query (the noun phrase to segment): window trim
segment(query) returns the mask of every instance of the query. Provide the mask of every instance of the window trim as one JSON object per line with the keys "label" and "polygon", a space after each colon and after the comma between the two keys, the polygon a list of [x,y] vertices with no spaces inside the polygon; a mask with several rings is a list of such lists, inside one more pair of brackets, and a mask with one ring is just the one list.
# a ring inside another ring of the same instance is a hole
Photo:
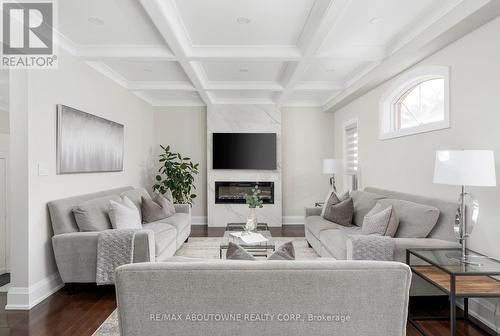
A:
{"label": "window trim", "polygon": [[[449,80],[450,72],[449,67],[443,66],[422,66],[410,71],[406,72],[392,83],[381,98],[379,105],[379,140],[384,140],[445,129],[450,127],[450,99]],[[444,120],[408,128],[395,130],[394,105],[406,92],[424,81],[439,78],[444,79]]]}

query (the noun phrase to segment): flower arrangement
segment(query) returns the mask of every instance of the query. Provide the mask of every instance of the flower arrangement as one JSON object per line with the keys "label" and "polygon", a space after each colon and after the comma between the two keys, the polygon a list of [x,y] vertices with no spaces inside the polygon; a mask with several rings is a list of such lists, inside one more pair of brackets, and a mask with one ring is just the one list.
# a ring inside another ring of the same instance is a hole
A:
{"label": "flower arrangement", "polygon": [[263,206],[263,202],[260,198],[259,196],[261,192],[261,191],[258,186],[257,184],[254,188],[253,187],[250,193],[248,193],[245,197],[246,201],[246,205],[247,203],[249,207],[254,209],[258,207],[258,208],[262,208]]}

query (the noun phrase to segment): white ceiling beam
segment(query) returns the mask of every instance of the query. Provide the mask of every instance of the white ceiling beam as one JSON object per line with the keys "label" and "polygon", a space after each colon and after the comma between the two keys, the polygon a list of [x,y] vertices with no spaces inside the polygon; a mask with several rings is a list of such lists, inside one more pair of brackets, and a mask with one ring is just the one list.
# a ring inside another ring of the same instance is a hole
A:
{"label": "white ceiling beam", "polygon": [[333,97],[323,106],[323,110],[336,111],[388,80],[416,64],[493,19],[500,16],[500,1],[494,0],[476,0],[474,1],[463,1],[431,25],[427,24],[422,31],[409,42],[403,45],[384,61],[363,70],[348,81],[345,90]]}
{"label": "white ceiling beam", "polygon": [[168,81],[131,81],[127,83],[126,87],[131,90],[169,90],[190,91],[197,91],[191,83],[184,82]]}
{"label": "white ceiling beam", "polygon": [[295,85],[294,90],[295,91],[301,91],[299,90],[308,91],[314,91],[318,90],[325,91],[336,91],[343,90],[344,88],[343,84],[339,82],[314,81],[308,81],[306,82],[299,82]]}
{"label": "white ceiling beam", "polygon": [[[336,20],[351,0],[317,0],[310,14],[303,31],[300,37],[298,45],[301,50],[303,57],[308,58],[313,56],[318,50],[329,32],[334,27]],[[310,64],[309,60],[301,60],[294,67],[289,67],[288,74],[285,75],[286,81],[284,85],[285,89],[277,101],[278,106],[283,105],[293,92],[295,86],[302,78]]]}
{"label": "white ceiling beam", "polygon": [[255,60],[262,61],[298,61],[301,57],[301,51],[295,46],[211,46],[209,47],[188,47],[186,57],[191,60],[230,60],[234,59],[240,61],[245,59],[255,61]]}
{"label": "white ceiling beam", "polygon": [[175,14],[175,8],[170,0],[139,0],[147,13],[167,44],[175,55],[180,65],[200,95],[205,104],[211,104],[210,98],[206,93],[203,87],[201,79],[198,72],[190,61],[186,59],[186,51],[189,45],[181,24]]}
{"label": "white ceiling beam", "polygon": [[158,60],[175,61],[176,57],[172,53],[166,46],[153,46],[131,45],[107,45],[103,46],[79,46],[76,50],[76,56],[80,57],[85,60],[102,59],[129,59],[152,60]]}
{"label": "white ceiling beam", "polygon": [[213,81],[209,81],[204,84],[204,89],[209,91],[228,90],[242,90],[263,91],[274,91],[278,92],[284,89],[282,85],[276,82],[262,82],[258,81],[254,82],[232,81],[219,81],[221,82]]}
{"label": "white ceiling beam", "polygon": [[220,105],[274,105],[275,103],[276,102],[272,99],[262,98],[215,98],[213,104]]}

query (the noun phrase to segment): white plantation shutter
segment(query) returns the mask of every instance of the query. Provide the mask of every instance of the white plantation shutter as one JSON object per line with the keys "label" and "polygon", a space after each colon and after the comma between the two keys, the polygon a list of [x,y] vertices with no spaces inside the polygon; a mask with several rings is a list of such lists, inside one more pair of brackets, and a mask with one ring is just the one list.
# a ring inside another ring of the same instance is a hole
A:
{"label": "white plantation shutter", "polygon": [[358,130],[357,123],[353,123],[345,126],[345,173],[348,175],[357,175],[358,167]]}

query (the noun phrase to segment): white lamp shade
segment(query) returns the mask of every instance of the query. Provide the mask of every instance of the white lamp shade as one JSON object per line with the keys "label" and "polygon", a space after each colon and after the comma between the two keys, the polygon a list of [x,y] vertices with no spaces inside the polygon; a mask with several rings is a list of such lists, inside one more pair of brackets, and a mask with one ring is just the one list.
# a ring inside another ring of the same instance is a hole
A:
{"label": "white lamp shade", "polygon": [[434,183],[441,184],[473,186],[496,186],[495,160],[493,151],[489,150],[444,150],[436,152],[435,168],[434,173]]}
{"label": "white lamp shade", "polygon": [[324,159],[323,162],[323,173],[326,174],[337,174],[341,172],[342,166],[342,161],[337,159]]}

